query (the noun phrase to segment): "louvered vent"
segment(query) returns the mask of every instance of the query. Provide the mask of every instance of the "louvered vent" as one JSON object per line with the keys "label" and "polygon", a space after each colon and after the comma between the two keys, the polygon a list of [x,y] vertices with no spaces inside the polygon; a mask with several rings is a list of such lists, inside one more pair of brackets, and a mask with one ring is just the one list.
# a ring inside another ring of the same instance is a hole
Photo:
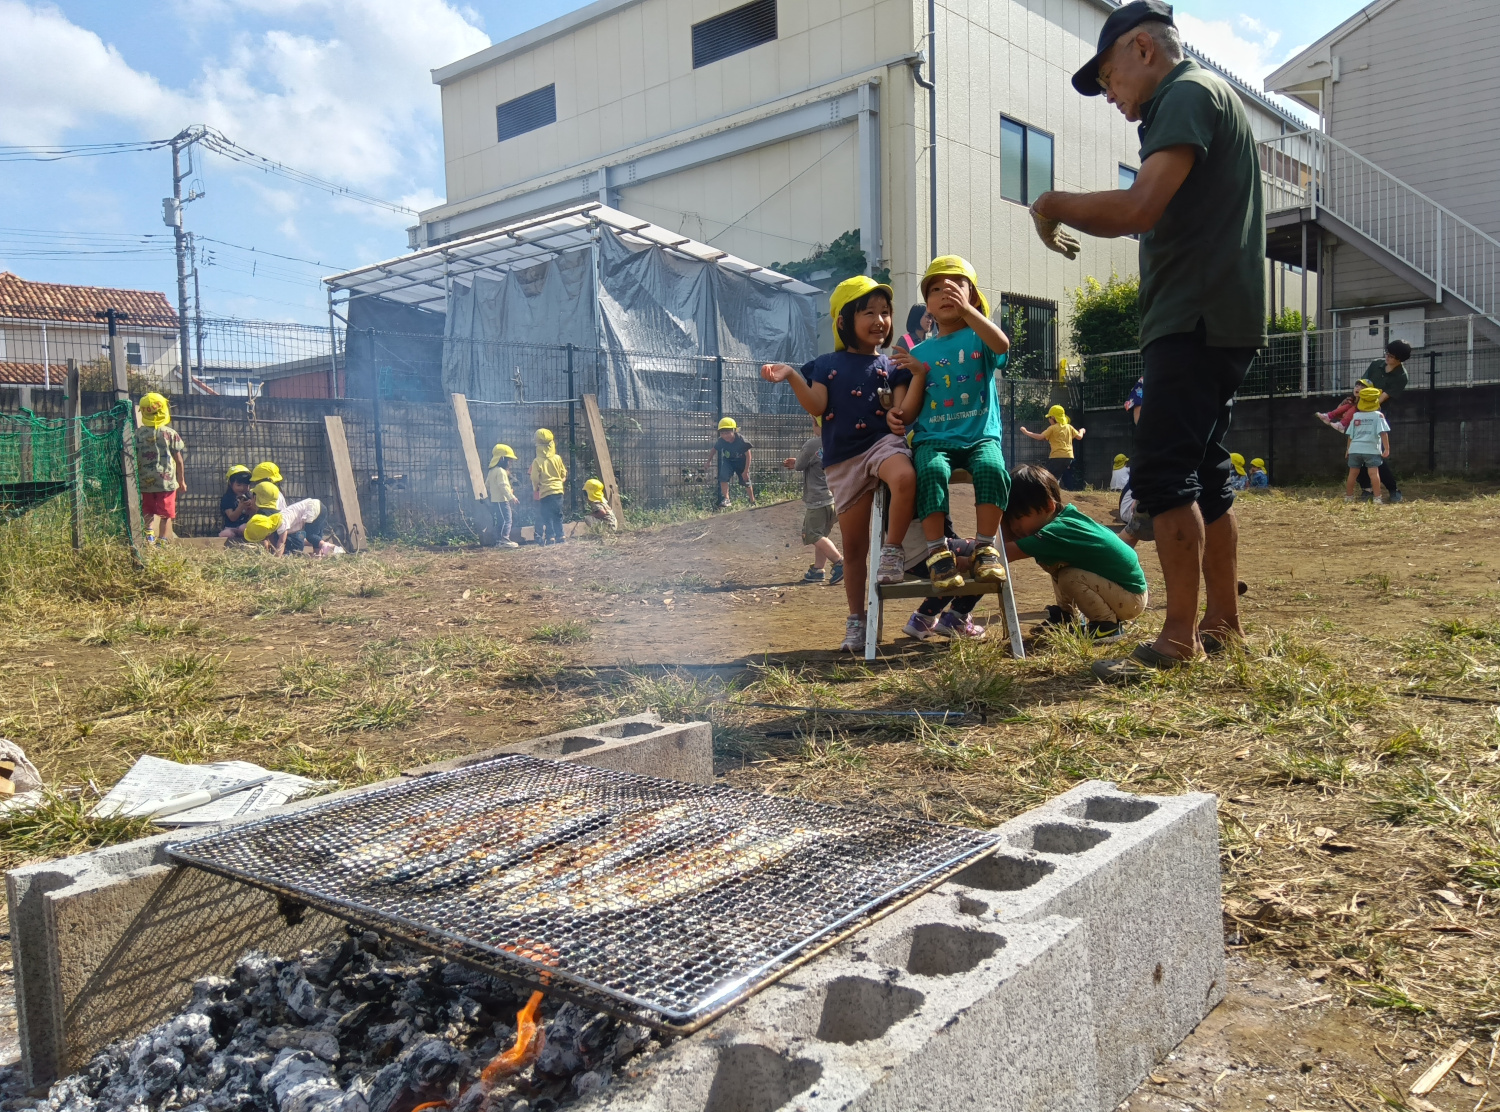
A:
{"label": "louvered vent", "polygon": [[503,103],[496,108],[498,136],[500,142],[557,122],[555,84],[549,85]]}
{"label": "louvered vent", "polygon": [[695,69],[777,39],[777,17],[776,0],[755,0],[749,3],[692,26],[693,52],[693,65]]}

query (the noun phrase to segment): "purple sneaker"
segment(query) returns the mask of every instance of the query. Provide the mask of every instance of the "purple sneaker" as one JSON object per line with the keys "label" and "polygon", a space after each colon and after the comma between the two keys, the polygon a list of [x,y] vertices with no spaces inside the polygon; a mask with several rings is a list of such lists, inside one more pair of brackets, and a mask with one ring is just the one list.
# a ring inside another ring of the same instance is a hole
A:
{"label": "purple sneaker", "polygon": [[902,631],[904,635],[923,641],[931,639],[935,636],[934,629],[937,619],[923,614],[919,611],[914,611]]}
{"label": "purple sneaker", "polygon": [[985,628],[972,622],[968,615],[959,615],[948,609],[935,622],[935,632],[951,638],[964,639],[983,639],[986,635]]}

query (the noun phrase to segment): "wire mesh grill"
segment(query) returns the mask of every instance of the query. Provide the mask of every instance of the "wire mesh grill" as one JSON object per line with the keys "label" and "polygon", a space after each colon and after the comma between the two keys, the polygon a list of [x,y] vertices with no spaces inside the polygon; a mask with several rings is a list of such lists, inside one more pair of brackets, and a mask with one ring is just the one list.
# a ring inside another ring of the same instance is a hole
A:
{"label": "wire mesh grill", "polygon": [[684,1027],[749,994],[815,946],[993,849],[992,833],[713,786],[701,786],[522,756],[512,756],[266,819],[170,848],[179,861],[272,890],[354,921],[536,981],[554,982],[649,1021]]}

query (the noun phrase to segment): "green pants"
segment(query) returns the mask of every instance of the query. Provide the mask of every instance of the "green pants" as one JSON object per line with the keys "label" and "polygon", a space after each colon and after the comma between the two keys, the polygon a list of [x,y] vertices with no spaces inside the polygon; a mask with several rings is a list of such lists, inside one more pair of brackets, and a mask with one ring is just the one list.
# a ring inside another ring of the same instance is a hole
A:
{"label": "green pants", "polygon": [[936,512],[949,513],[949,484],[953,471],[965,470],[972,474],[976,505],[994,505],[1003,510],[1007,507],[1011,483],[999,441],[987,439],[971,446],[960,446],[931,442],[921,442],[914,447],[916,482],[915,516],[919,521]]}

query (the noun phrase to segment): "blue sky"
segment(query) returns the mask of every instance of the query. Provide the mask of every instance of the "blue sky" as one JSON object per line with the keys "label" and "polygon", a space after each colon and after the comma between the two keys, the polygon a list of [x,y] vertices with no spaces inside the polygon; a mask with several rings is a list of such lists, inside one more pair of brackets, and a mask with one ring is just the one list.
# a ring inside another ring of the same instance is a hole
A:
{"label": "blue sky", "polygon": [[[579,6],[579,0],[475,0],[467,4],[426,0],[0,0],[0,144],[88,143],[163,138],[190,124],[207,123],[250,150],[319,176],[420,210],[442,200],[440,102],[428,71]],[[205,197],[186,207],[186,226],[211,240],[202,274],[205,313],[308,323],[326,319],[320,275],[401,254],[410,217],[345,200],[202,153],[193,167]],[[34,280],[160,289],[175,301],[175,272],[159,200],[170,192],[170,155],[160,151],[61,162],[0,162],[0,267]],[[1176,10],[1188,41],[1251,82],[1358,9],[1354,0],[1181,0]]]}

